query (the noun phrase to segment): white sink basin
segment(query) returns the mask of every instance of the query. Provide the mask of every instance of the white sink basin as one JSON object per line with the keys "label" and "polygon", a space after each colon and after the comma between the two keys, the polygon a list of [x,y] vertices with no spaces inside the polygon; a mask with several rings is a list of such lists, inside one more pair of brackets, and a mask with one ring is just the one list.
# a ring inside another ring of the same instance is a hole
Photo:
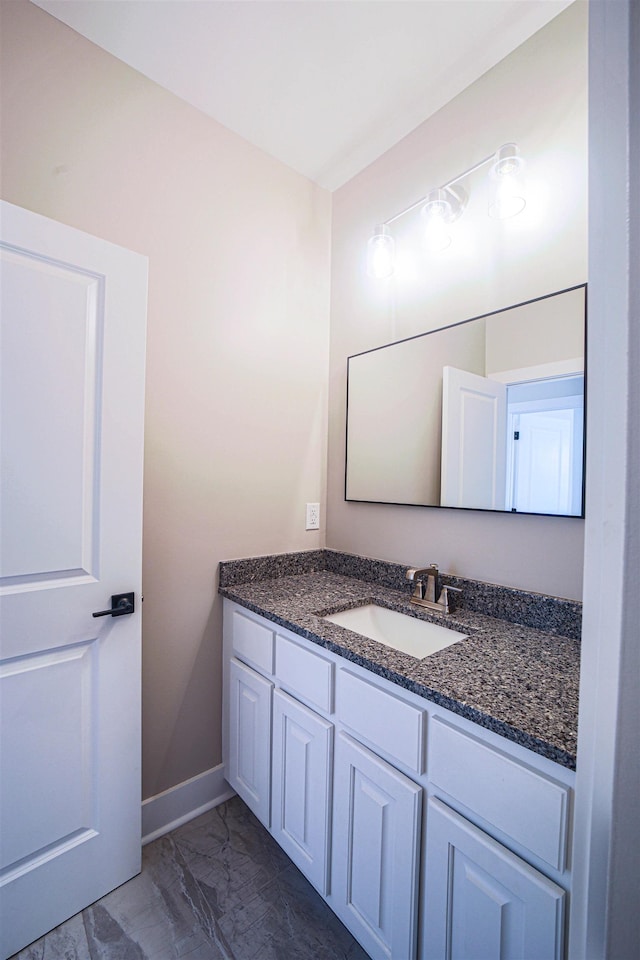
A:
{"label": "white sink basin", "polygon": [[467,635],[427,621],[422,620],[373,604],[366,605],[327,616],[323,619],[341,626],[395,649],[419,659],[423,658],[454,643]]}

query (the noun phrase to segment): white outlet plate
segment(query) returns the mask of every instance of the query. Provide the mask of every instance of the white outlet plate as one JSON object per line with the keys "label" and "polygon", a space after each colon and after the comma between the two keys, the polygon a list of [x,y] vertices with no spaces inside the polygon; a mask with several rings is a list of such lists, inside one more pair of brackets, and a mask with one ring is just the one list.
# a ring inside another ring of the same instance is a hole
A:
{"label": "white outlet plate", "polygon": [[306,503],[306,530],[316,530],[320,528],[320,503]]}

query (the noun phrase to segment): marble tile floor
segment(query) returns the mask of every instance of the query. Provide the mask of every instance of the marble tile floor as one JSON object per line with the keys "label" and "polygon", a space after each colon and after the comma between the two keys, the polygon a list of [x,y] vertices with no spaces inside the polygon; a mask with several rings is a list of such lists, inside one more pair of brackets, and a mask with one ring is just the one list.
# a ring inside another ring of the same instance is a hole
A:
{"label": "marble tile floor", "polygon": [[142,873],[14,956],[11,960],[206,960],[368,960],[366,954],[238,796],[143,848]]}

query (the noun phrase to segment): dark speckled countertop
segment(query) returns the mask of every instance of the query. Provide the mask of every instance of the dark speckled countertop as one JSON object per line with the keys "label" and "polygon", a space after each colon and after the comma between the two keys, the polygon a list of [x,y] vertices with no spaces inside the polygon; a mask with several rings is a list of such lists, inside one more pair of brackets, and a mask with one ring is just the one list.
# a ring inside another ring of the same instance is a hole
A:
{"label": "dark speckled countertop", "polygon": [[[419,695],[571,769],[575,769],[578,711],[580,604],[445,576],[442,581],[462,586],[462,606],[445,618],[409,603],[409,585],[403,583],[405,567],[327,551],[316,551],[245,561],[230,561],[220,565],[220,593],[271,621]],[[421,660],[392,649],[325,620],[323,616],[370,602],[441,624],[469,636]],[[535,626],[514,622],[514,618],[534,622]],[[344,575],[352,567],[358,576]]]}

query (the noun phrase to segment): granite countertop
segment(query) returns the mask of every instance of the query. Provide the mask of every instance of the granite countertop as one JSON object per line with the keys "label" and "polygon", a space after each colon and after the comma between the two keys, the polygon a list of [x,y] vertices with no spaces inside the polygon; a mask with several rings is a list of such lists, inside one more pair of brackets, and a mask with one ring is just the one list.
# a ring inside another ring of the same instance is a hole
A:
{"label": "granite countertop", "polygon": [[[576,756],[580,639],[516,623],[463,607],[444,617],[409,603],[408,583],[403,590],[385,585],[383,576],[375,582],[335,572],[335,561],[329,569],[313,569],[309,572],[270,571],[264,580],[254,573],[246,582],[235,582],[228,570],[221,573],[219,593],[275,623],[403,687],[570,769],[576,769]],[[371,602],[417,617],[433,621],[469,636],[420,660],[324,620],[322,616]],[[444,577],[445,582],[464,584],[461,580]]]}

